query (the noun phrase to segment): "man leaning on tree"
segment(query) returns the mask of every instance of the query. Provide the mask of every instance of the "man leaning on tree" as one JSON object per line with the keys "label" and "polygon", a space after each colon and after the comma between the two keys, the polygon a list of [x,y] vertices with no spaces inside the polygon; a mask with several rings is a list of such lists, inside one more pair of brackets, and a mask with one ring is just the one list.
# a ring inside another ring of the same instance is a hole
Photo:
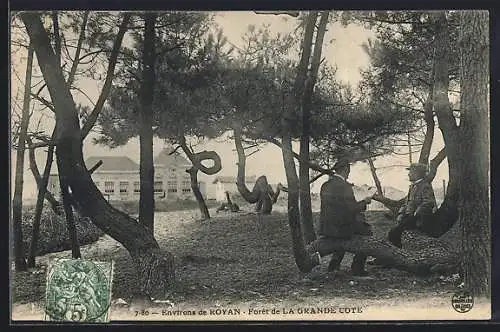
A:
{"label": "man leaning on tree", "polygon": [[409,171],[410,188],[405,202],[398,212],[397,219],[397,226],[391,229],[388,235],[390,242],[397,247],[402,248],[401,237],[404,230],[413,229],[419,229],[425,232],[426,229],[432,221],[432,215],[436,208],[436,201],[432,185],[424,178],[427,174],[427,168],[426,164],[414,163],[407,168]]}

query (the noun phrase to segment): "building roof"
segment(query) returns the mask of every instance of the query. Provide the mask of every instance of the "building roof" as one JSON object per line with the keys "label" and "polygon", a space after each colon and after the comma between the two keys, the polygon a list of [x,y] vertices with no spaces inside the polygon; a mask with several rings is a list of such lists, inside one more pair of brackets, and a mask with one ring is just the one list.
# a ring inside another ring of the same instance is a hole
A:
{"label": "building roof", "polygon": [[170,153],[172,152],[172,148],[164,148],[154,160],[154,165],[166,165],[187,166],[191,166],[191,163],[185,158],[176,151],[171,154]]}
{"label": "building roof", "polygon": [[[214,184],[218,182],[225,183],[230,183],[235,184],[237,181],[236,177],[228,176],[217,176],[213,181],[212,183]],[[245,183],[255,183],[256,180],[256,176],[254,175],[250,176],[245,177]]]}
{"label": "building roof", "polygon": [[94,173],[105,172],[118,172],[122,171],[129,172],[133,171],[138,172],[139,170],[139,165],[128,157],[124,156],[96,156],[94,157],[89,157],[85,162],[87,169],[89,169],[95,165],[98,161],[102,160],[102,165]]}
{"label": "building roof", "polygon": [[[86,159],[85,162],[87,169],[91,168],[101,160],[103,161],[102,165],[94,173],[107,172],[139,172],[140,166],[134,161],[126,156],[93,156]],[[164,165],[182,167],[191,166],[191,163],[177,152],[176,152],[171,155],[169,153],[173,150],[165,147],[154,160],[154,166],[162,166]],[[51,173],[51,175],[58,175],[57,171]]]}

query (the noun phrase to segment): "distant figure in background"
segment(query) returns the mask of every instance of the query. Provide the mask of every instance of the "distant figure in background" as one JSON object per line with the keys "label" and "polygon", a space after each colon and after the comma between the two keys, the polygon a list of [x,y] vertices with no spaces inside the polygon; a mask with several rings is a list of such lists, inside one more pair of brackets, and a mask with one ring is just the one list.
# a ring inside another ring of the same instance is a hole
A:
{"label": "distant figure in background", "polygon": [[[372,235],[370,225],[364,222],[364,218],[359,214],[366,210],[368,204],[371,202],[371,198],[365,198],[364,200],[357,202],[354,195],[353,189],[353,185],[347,182],[350,171],[350,165],[347,160],[341,159],[334,166],[335,174],[331,176],[329,180],[322,185],[320,192],[321,201],[319,239],[313,241],[308,249],[314,261],[319,265],[319,257],[327,255],[331,253],[332,257],[328,267],[329,271],[333,271],[339,268],[342,260],[345,254],[345,251],[337,249],[336,243],[341,239],[350,239],[354,234],[367,235]],[[363,254],[356,254],[351,266],[351,271],[354,275],[361,276],[366,275],[365,266],[367,256]]]}
{"label": "distant figure in background", "polygon": [[426,226],[432,222],[432,216],[436,206],[436,201],[433,189],[431,183],[425,180],[427,173],[427,167],[425,164],[415,163],[406,168],[409,170],[409,179],[411,183],[406,201],[399,210],[396,219],[398,224],[390,230],[388,236],[391,243],[401,249],[401,236],[404,230],[415,229],[419,229],[425,232]]}

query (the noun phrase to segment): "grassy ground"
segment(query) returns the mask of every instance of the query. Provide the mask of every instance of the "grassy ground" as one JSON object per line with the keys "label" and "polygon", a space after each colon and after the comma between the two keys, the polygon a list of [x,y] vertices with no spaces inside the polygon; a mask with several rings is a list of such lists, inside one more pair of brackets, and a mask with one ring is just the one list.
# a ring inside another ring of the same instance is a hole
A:
{"label": "grassy ground", "polygon": [[[252,206],[244,206],[245,213],[217,213],[211,208],[212,220],[199,221],[199,211],[187,210],[156,214],[156,229],[155,234],[160,246],[173,253],[176,259],[176,285],[170,297],[173,302],[196,302],[219,298],[223,298],[229,301],[240,301],[260,299],[272,301],[282,299],[325,296],[332,297],[348,297],[352,299],[392,299],[397,302],[402,297],[423,298],[433,295],[451,296],[457,283],[447,276],[420,278],[399,270],[368,266],[369,277],[359,278],[353,277],[348,270],[353,255],[347,254],[340,272],[334,275],[326,271],[329,257],[325,257],[319,272],[307,278],[299,273],[293,259],[289,227],[282,207],[277,207],[269,217],[252,213]],[[130,257],[123,247],[107,235],[95,243],[82,247],[83,258],[98,260],[114,259],[115,263],[115,273],[113,283],[113,298],[121,298],[130,303],[138,294],[138,286]],[[32,271],[12,274],[13,303],[44,302],[45,272],[49,257],[69,257],[70,252],[66,251],[47,255],[38,258],[39,267]],[[376,235],[383,236],[393,223],[383,217],[383,212],[370,211],[367,216],[369,222],[373,224]]]}

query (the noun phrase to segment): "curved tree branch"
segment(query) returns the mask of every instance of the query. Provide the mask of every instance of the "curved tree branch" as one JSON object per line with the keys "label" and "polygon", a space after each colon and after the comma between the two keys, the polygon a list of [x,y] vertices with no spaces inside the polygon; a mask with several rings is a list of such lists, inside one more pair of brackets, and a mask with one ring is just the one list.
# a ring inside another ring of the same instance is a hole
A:
{"label": "curved tree branch", "polygon": [[250,191],[247,187],[245,183],[246,158],[239,129],[234,129],[234,136],[235,144],[238,156],[238,160],[237,164],[238,168],[236,185],[239,192],[246,201],[252,204],[256,203],[259,199],[261,195],[260,189],[256,184],[253,191]]}
{"label": "curved tree branch", "polygon": [[[179,144],[186,155],[193,165],[195,167],[202,172],[208,175],[213,175],[217,173],[222,169],[222,165],[220,157],[215,151],[205,151],[194,153],[187,145],[185,137],[181,137],[179,140]],[[205,160],[213,160],[214,164],[213,166],[209,167],[204,166],[201,162]]]}
{"label": "curved tree branch", "polygon": [[123,15],[123,19],[120,25],[119,30],[114,43],[109,60],[109,62],[105,80],[101,93],[92,112],[91,112],[81,130],[82,141],[88,135],[97,120],[100,113],[111,88],[112,82],[114,76],[114,72],[117,62],[118,55],[120,50],[123,38],[127,29],[128,24],[131,14],[127,12]]}
{"label": "curved tree branch", "polygon": [[437,155],[430,161],[429,166],[429,171],[426,177],[426,180],[430,182],[435,178],[439,165],[443,162],[447,155],[446,153],[446,149],[444,148],[437,153]]}
{"label": "curved tree branch", "polygon": [[74,80],[75,75],[77,70],[77,68],[81,60],[80,57],[81,50],[83,42],[85,38],[85,32],[90,11],[85,11],[84,14],[83,19],[80,30],[79,38],[77,44],[77,48],[76,48],[74,60],[71,67],[67,82],[68,85],[71,86]]}
{"label": "curved tree branch", "polygon": [[[309,162],[309,168],[313,170],[321,173],[325,175],[331,175],[334,173],[331,169],[327,169],[322,167],[315,163],[311,162]],[[283,146],[282,143],[278,140],[274,138],[270,137],[269,136],[266,140],[280,148],[284,147]],[[294,152],[293,153],[293,157],[298,160],[300,160],[300,155]]]}
{"label": "curved tree branch", "polygon": [[[61,212],[58,210],[59,202],[55,198],[52,193],[48,190],[41,190],[44,185],[46,189],[47,183],[44,182],[45,176],[46,176],[48,180],[49,175],[46,175],[46,173],[50,174],[50,171],[53,159],[53,155],[54,145],[49,145],[49,147],[46,164],[44,171],[44,176],[42,177],[39,170],[36,162],[34,145],[31,139],[31,137],[27,136],[26,141],[28,145],[28,153],[30,168],[38,188],[39,193],[44,193],[44,197],[50,204],[51,208],[55,214],[59,214]],[[53,132],[53,138],[55,135]]]}

